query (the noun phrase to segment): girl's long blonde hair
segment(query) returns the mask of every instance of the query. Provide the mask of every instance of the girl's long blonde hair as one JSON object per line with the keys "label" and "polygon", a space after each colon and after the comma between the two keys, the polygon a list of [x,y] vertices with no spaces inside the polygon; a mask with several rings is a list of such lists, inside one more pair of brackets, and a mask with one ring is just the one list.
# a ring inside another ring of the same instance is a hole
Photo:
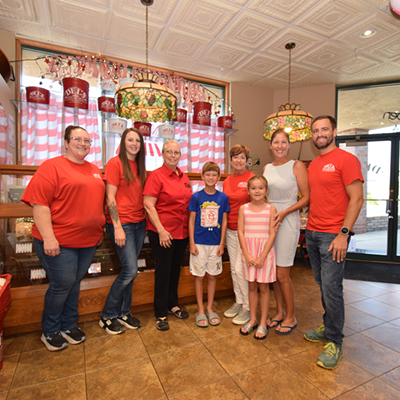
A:
{"label": "girl's long blonde hair", "polygon": [[[250,187],[251,183],[257,180],[259,180],[263,182],[265,186],[267,192],[268,190],[268,183],[267,179],[263,176],[252,176],[254,177],[250,178],[247,185],[248,191],[250,191]],[[267,193],[266,193],[264,198],[266,203],[270,203],[269,197],[268,197]]]}

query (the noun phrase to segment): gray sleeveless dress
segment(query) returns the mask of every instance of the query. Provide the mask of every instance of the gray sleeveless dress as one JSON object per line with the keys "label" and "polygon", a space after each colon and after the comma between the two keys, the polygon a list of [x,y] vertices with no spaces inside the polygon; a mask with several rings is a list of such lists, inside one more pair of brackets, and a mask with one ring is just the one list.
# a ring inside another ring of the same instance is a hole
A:
{"label": "gray sleeveless dress", "polygon": [[[268,196],[272,205],[275,206],[278,212],[284,210],[297,202],[298,194],[299,190],[296,178],[293,173],[294,160],[291,160],[283,165],[275,166],[272,164],[267,164],[265,168],[264,175],[268,181],[269,191]],[[275,243],[276,265],[282,267],[288,267],[293,265],[295,255],[298,243],[300,231],[300,223],[299,210],[287,215],[283,221],[278,231]]]}

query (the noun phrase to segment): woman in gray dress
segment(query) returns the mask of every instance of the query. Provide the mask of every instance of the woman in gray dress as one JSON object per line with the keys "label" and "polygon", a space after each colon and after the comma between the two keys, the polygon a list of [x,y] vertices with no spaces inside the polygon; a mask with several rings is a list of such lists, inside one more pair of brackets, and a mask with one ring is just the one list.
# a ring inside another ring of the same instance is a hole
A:
{"label": "woman in gray dress", "polygon": [[[274,219],[274,225],[278,230],[275,243],[276,259],[276,269],[277,281],[273,283],[277,307],[277,313],[268,324],[269,328],[275,328],[276,333],[282,335],[288,335],[296,328],[297,322],[294,312],[294,290],[290,275],[290,268],[293,264],[299,238],[300,226],[299,210],[308,204],[309,198],[308,171],[304,164],[300,161],[294,161],[287,156],[290,144],[288,135],[283,129],[278,129],[272,135],[270,145],[274,158],[274,162],[265,166],[264,175],[268,181],[270,202],[278,211]],[[297,202],[299,190],[302,198]]]}

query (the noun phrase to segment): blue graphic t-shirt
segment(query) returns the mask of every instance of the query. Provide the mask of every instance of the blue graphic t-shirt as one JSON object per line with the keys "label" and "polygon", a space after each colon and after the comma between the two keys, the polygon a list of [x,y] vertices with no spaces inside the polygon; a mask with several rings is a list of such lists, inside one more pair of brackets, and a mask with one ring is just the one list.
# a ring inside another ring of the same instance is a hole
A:
{"label": "blue graphic t-shirt", "polygon": [[221,240],[221,223],[222,225],[223,214],[230,211],[228,199],[227,195],[217,190],[213,195],[209,195],[203,190],[202,190],[192,195],[188,210],[196,212],[196,217],[194,235],[195,244],[210,245],[219,245]]}

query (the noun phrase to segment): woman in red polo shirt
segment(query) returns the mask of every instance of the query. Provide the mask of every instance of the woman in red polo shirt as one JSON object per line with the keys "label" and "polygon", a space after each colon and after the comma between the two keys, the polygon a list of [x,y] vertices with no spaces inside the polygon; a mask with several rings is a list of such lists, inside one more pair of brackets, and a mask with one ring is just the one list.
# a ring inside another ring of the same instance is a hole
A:
{"label": "woman in red polo shirt", "polygon": [[102,311],[99,324],[107,333],[115,335],[123,333],[125,328],[136,329],[141,326],[140,321],[131,315],[132,291],[133,283],[138,271],[137,259],[143,244],[146,228],[146,222],[143,201],[143,189],[146,177],[145,162],[145,149],[142,135],[138,129],[130,128],[124,131],[121,138],[119,155],[110,159],[106,166],[105,170],[107,213],[107,231],[117,253],[121,264],[121,271],[113,283]]}
{"label": "woman in red polo shirt", "polygon": [[83,160],[90,151],[91,141],[87,131],[78,126],[67,126],[64,138],[66,154],[46,161],[40,166],[27,187],[21,200],[33,207],[34,224],[32,234],[34,238],[35,251],[49,279],[49,285],[45,297],[42,318],[42,334],[41,339],[49,351],[63,350],[70,344],[82,343],[87,337],[77,326],[80,283],[89,268],[96,250],[96,246],[102,238],[105,221],[103,209],[105,188],[101,172],[96,166]]}
{"label": "woman in red polo shirt", "polygon": [[237,232],[238,214],[240,206],[251,201],[247,189],[247,181],[256,174],[246,170],[246,167],[249,157],[250,150],[244,145],[239,144],[232,147],[230,151],[230,162],[234,172],[224,181],[223,188],[224,193],[227,194],[231,211],[228,214],[228,227],[226,236],[226,240],[230,263],[231,273],[235,298],[235,302],[229,309],[225,311],[224,316],[228,318],[233,318],[233,323],[239,325],[243,325],[250,320],[250,312],[248,296],[248,282],[244,279],[241,258],[241,252]]}
{"label": "woman in red polo shirt", "polygon": [[188,225],[189,213],[188,208],[192,194],[190,180],[178,167],[181,153],[179,144],[174,140],[167,140],[164,144],[162,151],[164,162],[163,166],[149,173],[144,190],[144,206],[148,214],[147,226],[148,234],[155,263],[155,282],[154,307],[157,330],[169,330],[169,325],[167,319],[167,314],[174,314],[177,318],[184,319],[188,318],[189,314],[178,306],[178,286],[180,274],[180,270],[183,260],[184,253],[188,243]]}

